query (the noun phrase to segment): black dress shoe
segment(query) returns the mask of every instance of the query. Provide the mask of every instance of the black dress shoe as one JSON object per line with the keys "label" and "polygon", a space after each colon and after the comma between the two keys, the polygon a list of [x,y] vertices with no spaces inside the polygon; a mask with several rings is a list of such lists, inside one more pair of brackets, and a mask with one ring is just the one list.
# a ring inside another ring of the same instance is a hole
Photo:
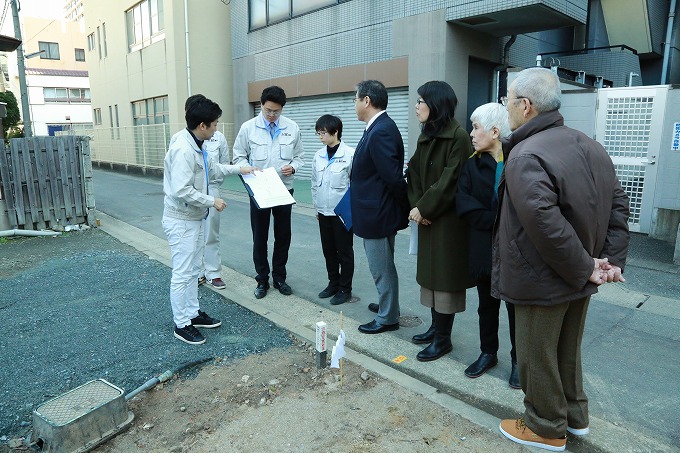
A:
{"label": "black dress shoe", "polygon": [[267,292],[269,288],[269,284],[264,282],[260,283],[259,282],[254,292],[256,299],[260,299],[266,296]]}
{"label": "black dress shoe", "polygon": [[350,300],[351,298],[351,291],[347,290],[341,290],[336,293],[333,297],[330,302],[331,305],[339,305],[344,303]]}
{"label": "black dress shoe", "polygon": [[482,376],[486,372],[497,364],[497,355],[493,354],[481,353],[478,359],[465,370],[464,372],[466,376],[472,378],[476,378]]}
{"label": "black dress shoe", "polygon": [[334,296],[338,291],[338,290],[337,286],[334,286],[329,284],[325,289],[318,294],[318,297],[323,299],[324,298],[328,298]]}
{"label": "black dress shoe", "polygon": [[368,307],[369,311],[373,312],[374,313],[378,313],[379,309],[379,304],[375,303],[369,303]]}
{"label": "black dress shoe", "polygon": [[388,325],[383,325],[374,320],[370,322],[359,326],[358,329],[360,332],[368,334],[378,334],[384,332],[398,330],[399,328],[399,323],[392,324]]}
{"label": "black dress shoe", "polygon": [[514,389],[521,389],[521,386],[519,378],[519,372],[517,363],[513,361],[512,364],[511,374],[508,383],[509,381],[509,386]]}
{"label": "black dress shoe", "polygon": [[290,286],[286,283],[284,282],[274,282],[273,286],[283,295],[288,296],[292,294],[292,290]]}

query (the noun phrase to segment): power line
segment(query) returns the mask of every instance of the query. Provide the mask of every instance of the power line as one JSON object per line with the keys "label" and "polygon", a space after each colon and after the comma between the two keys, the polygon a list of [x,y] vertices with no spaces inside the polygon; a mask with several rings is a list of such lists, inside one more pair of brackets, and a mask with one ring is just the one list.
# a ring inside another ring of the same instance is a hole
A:
{"label": "power line", "polygon": [[4,24],[4,23],[8,9],[10,0],[5,0],[5,4],[4,7],[0,21],[0,30]]}

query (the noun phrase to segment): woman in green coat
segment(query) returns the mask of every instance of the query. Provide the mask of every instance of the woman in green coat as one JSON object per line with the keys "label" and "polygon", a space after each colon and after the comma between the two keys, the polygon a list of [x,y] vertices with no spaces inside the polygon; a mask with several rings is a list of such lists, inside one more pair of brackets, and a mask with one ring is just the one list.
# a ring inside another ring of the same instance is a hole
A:
{"label": "woman in green coat", "polygon": [[468,259],[467,226],[456,214],[455,202],[458,180],[462,167],[472,152],[469,136],[453,117],[458,102],[454,90],[444,81],[429,81],[417,89],[419,96],[416,105],[416,115],[421,124],[421,132],[415,153],[410,160],[408,168],[408,195],[411,208],[409,218],[418,224],[418,247],[416,280],[421,287],[420,296],[421,304],[431,308],[432,324],[426,333],[412,337],[413,343],[431,343],[416,355],[419,361],[434,361],[452,350],[451,332],[455,314],[466,309],[466,289],[474,286],[474,282],[469,276],[467,265]]}

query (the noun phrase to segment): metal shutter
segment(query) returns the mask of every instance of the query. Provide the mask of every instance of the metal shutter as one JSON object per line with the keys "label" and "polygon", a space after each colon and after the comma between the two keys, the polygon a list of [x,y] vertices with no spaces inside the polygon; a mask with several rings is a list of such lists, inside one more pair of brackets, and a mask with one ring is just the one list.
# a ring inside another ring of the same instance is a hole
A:
{"label": "metal shutter", "polygon": [[[315,152],[323,146],[316,134],[315,127],[316,119],[325,114],[330,114],[340,117],[343,122],[343,129],[342,140],[350,146],[354,148],[362,136],[365,124],[357,119],[353,101],[355,92],[300,98],[288,100],[284,108],[284,115],[297,123],[300,128],[305,152],[305,164],[296,175],[298,178],[309,180],[311,176],[311,159]],[[409,112],[408,87],[388,90],[389,98],[387,112],[400,129],[403,138],[405,150],[408,150],[408,116]],[[259,102],[255,107],[255,115],[260,114],[260,107]],[[407,154],[404,161],[408,160]]]}

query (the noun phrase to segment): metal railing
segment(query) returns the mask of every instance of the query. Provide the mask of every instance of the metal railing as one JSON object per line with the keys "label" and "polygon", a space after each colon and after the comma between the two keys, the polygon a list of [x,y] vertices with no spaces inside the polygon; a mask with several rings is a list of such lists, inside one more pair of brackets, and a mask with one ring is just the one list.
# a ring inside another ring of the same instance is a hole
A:
{"label": "metal railing", "polygon": [[[185,124],[166,123],[162,124],[116,127],[98,127],[59,132],[55,135],[77,135],[90,137],[91,161],[98,163],[106,163],[126,167],[135,167],[143,169],[162,169],[165,155],[172,135],[186,127]],[[234,140],[233,123],[219,123],[218,128],[226,137],[230,147]]]}

